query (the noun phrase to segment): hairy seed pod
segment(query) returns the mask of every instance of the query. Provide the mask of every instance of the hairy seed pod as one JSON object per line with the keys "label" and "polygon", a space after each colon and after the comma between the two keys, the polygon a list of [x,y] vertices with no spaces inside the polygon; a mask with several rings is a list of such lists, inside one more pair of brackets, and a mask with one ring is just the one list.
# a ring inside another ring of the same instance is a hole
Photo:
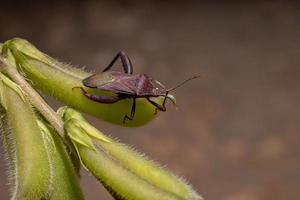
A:
{"label": "hairy seed pod", "polygon": [[[4,54],[8,56],[11,61],[16,63],[17,68],[25,74],[35,88],[37,88],[70,106],[104,120],[112,123],[127,126],[140,126],[152,120],[155,116],[155,107],[146,100],[144,99],[137,99],[136,106],[137,108],[134,120],[131,120],[124,124],[123,119],[125,115],[131,112],[132,103],[132,99],[127,99],[111,104],[104,104],[90,100],[83,95],[81,90],[77,87],[81,87],[91,94],[103,94],[103,92],[93,89],[84,87],[82,84],[83,79],[91,75],[91,74],[84,71],[59,62],[40,51],[27,41],[19,38],[15,38],[4,43],[2,49]],[[156,102],[162,103],[163,98],[157,98]]]}
{"label": "hairy seed pod", "polygon": [[83,194],[80,187],[79,180],[69,155],[66,150],[66,148],[62,142],[61,139],[52,127],[46,122],[41,119],[37,120],[39,126],[45,137],[45,140],[48,151],[52,160],[52,166],[54,172],[52,178],[53,190],[51,194],[51,200],[63,200],[61,199],[70,200],[84,200]]}
{"label": "hairy seed pod", "polygon": [[31,106],[28,102],[26,98],[21,96],[22,92],[13,82],[7,83],[10,80],[3,81],[3,74],[2,76],[0,85],[1,97],[1,103],[5,108],[7,118],[6,123],[9,127],[10,131],[2,131],[3,136],[7,147],[7,151],[10,169],[10,173],[11,181],[13,186],[12,191],[12,199],[17,200],[25,200],[48,199],[52,189],[52,179],[53,173],[51,165],[52,165],[51,160],[47,151],[44,136],[41,132],[36,121],[36,118]]}
{"label": "hairy seed pod", "polygon": [[[195,192],[190,186],[167,170],[161,167],[156,163],[148,159],[144,156],[131,148],[125,144],[120,143],[113,139],[105,135],[92,126],[81,114],[72,108],[63,107],[58,110],[59,114],[65,122],[65,127],[70,138],[76,147],[82,161],[86,168],[87,168],[103,183],[117,193],[122,191],[121,184],[132,184],[132,191],[138,188],[142,190],[137,184],[149,184],[158,191],[164,191],[168,194],[172,194],[176,198],[188,200],[200,200],[203,198]],[[130,180],[125,180],[121,178],[114,180],[117,173],[123,177],[127,176]],[[147,198],[150,193],[145,194],[142,199]],[[129,199],[134,199],[133,196],[125,196]],[[109,170],[108,166],[112,166],[111,170],[106,172],[105,170]],[[159,199],[168,197],[167,196],[162,195]],[[131,183],[134,178],[136,182]],[[111,172],[111,176],[107,175]],[[150,186],[145,186],[145,189]],[[123,195],[122,192],[118,195]]]}

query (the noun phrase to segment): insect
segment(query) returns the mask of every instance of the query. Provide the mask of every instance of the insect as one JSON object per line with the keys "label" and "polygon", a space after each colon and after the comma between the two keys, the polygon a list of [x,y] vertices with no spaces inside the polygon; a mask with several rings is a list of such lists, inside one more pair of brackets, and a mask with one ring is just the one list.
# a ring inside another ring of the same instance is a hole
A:
{"label": "insect", "polygon": [[[173,96],[168,94],[169,92],[179,87],[188,81],[200,77],[196,76],[188,79],[173,88],[167,89],[164,85],[145,74],[133,74],[133,69],[132,64],[129,58],[125,53],[121,51],[114,58],[110,63],[101,73],[97,73],[90,76],[82,80],[82,82],[85,87],[92,88],[104,91],[109,91],[114,93],[114,96],[100,95],[91,94],[87,92],[81,87],[80,88],[85,96],[90,99],[94,101],[106,104],[111,104],[119,101],[125,99],[132,99],[133,101],[130,115],[125,115],[123,119],[123,124],[127,120],[133,120],[135,114],[136,108],[136,98],[146,98],[148,101],[150,103],[156,107],[155,114],[158,110],[162,111],[166,111],[166,100],[169,99],[175,104],[175,100]],[[110,70],[113,66],[117,60],[117,58],[121,60],[124,72]],[[152,100],[151,101],[151,97],[158,97],[163,95],[164,99],[162,105],[159,104]]]}

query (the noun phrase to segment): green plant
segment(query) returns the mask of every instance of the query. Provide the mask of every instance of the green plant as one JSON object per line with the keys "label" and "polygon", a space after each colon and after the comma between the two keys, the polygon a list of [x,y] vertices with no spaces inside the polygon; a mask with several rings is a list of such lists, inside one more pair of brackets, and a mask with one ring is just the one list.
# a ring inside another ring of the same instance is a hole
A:
{"label": "green plant", "polygon": [[[123,116],[131,110],[131,101],[125,100],[109,105],[97,103],[88,99],[78,90],[73,87],[83,87],[81,80],[90,74],[84,71],[59,62],[40,51],[26,40],[15,38],[0,45],[0,93],[1,131],[9,163],[10,175],[9,179],[12,184],[12,199],[34,200],[39,199],[84,199],[79,183],[78,171],[81,165],[92,174],[105,186],[115,199],[142,200],[152,199],[171,200],[194,200],[203,199],[190,186],[167,170],[150,160],[127,145],[107,136],[93,126],[83,117],[79,111],[87,113],[115,124],[123,125]],[[154,116],[155,107],[142,99],[138,99],[136,104],[139,108],[134,119],[124,125],[128,126],[140,126],[152,120]],[[67,105],[56,112],[39,96],[35,89],[39,90],[53,96]],[[84,88],[91,93],[99,92],[89,88]],[[157,98],[156,103],[162,103],[162,98]]]}

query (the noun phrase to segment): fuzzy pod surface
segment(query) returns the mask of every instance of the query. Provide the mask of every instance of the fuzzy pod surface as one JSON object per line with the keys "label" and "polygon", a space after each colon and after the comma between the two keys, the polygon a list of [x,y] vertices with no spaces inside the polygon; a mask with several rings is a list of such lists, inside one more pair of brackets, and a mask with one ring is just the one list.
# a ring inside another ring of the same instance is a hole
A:
{"label": "fuzzy pod surface", "polygon": [[48,152],[52,161],[53,174],[52,181],[53,189],[51,195],[51,200],[84,200],[84,196],[80,186],[79,180],[79,176],[76,171],[71,160],[70,155],[67,151],[66,147],[63,143],[61,139],[52,127],[48,123],[41,119],[38,119],[38,123],[45,137],[46,144]]}
{"label": "fuzzy pod surface", "polygon": [[48,153],[43,134],[41,132],[36,121],[35,115],[30,104],[28,102],[26,98],[21,98],[19,93],[2,83],[0,88],[2,97],[1,103],[5,106],[5,112],[7,119],[3,122],[8,125],[6,129],[2,131],[3,137],[5,141],[7,148],[6,150],[8,155],[9,160],[11,184],[12,184],[12,199],[17,200],[25,200],[48,199],[53,188],[52,185],[52,180],[53,172],[51,166],[51,160]]}
{"label": "fuzzy pod surface", "polygon": [[[154,195],[149,192],[155,190],[158,195],[161,191],[161,196],[157,196],[157,199],[171,198],[189,200],[202,200],[202,197],[195,192],[189,185],[170,172],[131,148],[127,145],[118,142],[114,139],[107,136],[92,126],[82,115],[82,114],[71,108],[63,107],[58,110],[59,114],[65,122],[65,128],[68,135],[74,144],[77,150],[83,164],[86,168],[106,186],[120,196],[124,197],[126,199],[147,199],[150,195],[154,200]],[[143,191],[147,189],[149,193]],[[126,196],[127,193],[131,193],[130,195]]]}

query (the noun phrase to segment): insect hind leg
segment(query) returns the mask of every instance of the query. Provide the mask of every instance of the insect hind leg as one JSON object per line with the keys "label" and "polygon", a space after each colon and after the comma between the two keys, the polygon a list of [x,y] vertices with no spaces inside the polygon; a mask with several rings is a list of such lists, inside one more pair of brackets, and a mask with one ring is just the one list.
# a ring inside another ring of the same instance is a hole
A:
{"label": "insect hind leg", "polygon": [[105,104],[112,104],[118,102],[120,100],[122,100],[122,97],[118,96],[105,96],[90,94],[87,92],[81,87],[73,87],[72,90],[76,88],[79,88],[81,90],[82,94],[86,96],[89,99],[93,101],[94,101]]}
{"label": "insect hind leg", "polygon": [[132,64],[129,58],[126,54],[125,52],[121,51],[113,58],[113,59],[110,63],[102,72],[104,72],[110,69],[114,64],[118,58],[120,58],[122,63],[123,68],[125,73],[130,74],[134,73],[133,72],[133,69]]}
{"label": "insect hind leg", "polygon": [[130,115],[131,116],[125,115],[123,119],[123,122],[125,125],[126,119],[131,120],[133,120],[135,114],[136,106],[136,98],[133,98],[133,102]]}

